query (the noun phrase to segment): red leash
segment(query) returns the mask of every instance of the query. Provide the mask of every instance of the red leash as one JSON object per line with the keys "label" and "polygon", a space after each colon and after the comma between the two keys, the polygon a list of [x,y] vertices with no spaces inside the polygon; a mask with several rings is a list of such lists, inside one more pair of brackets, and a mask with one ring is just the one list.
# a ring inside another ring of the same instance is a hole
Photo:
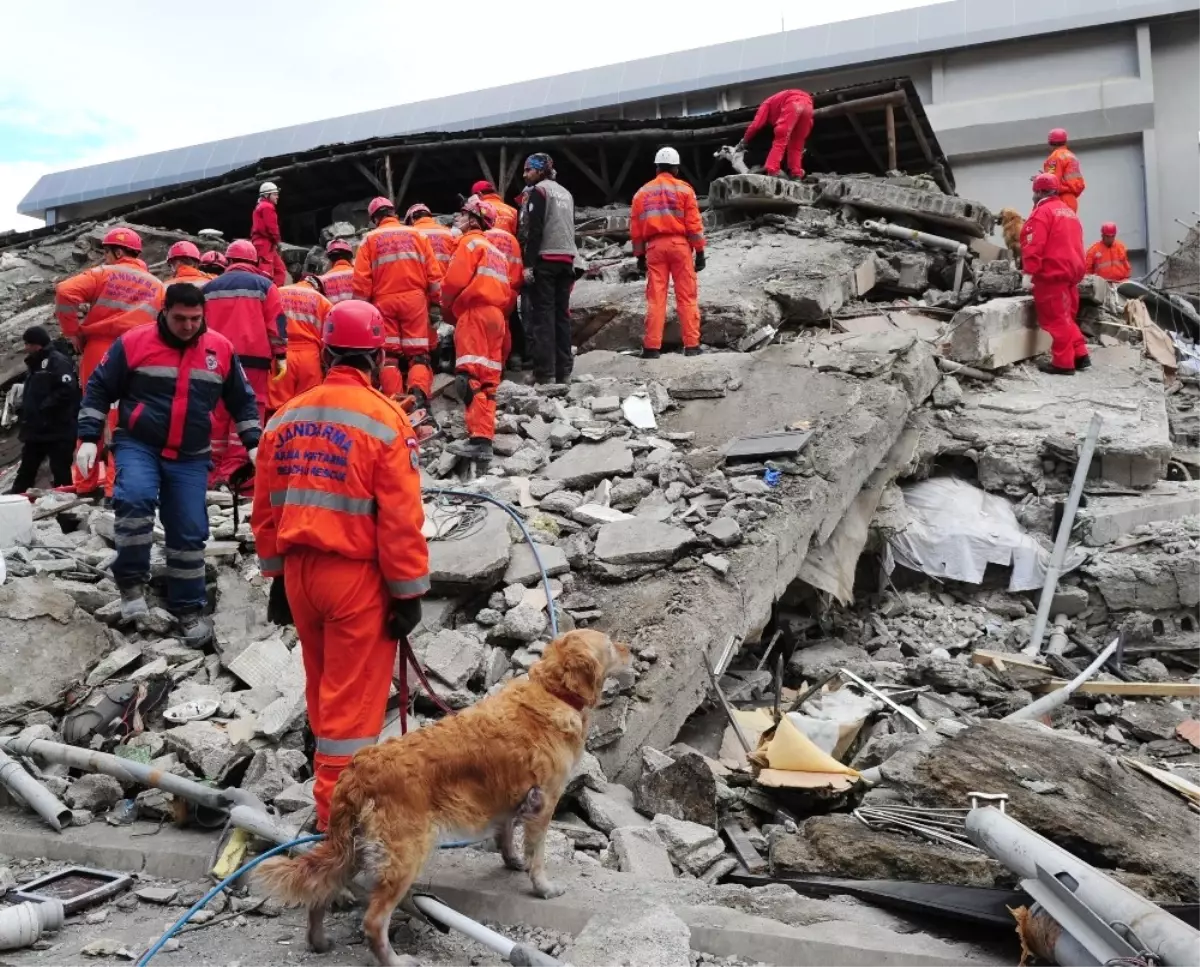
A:
{"label": "red leash", "polygon": [[401,657],[400,672],[400,702],[399,709],[402,735],[407,733],[407,717],[409,701],[409,690],[408,671],[410,663],[414,669],[421,684],[436,706],[446,714],[453,714],[453,710],[436,694],[416,656],[408,636],[397,639]]}

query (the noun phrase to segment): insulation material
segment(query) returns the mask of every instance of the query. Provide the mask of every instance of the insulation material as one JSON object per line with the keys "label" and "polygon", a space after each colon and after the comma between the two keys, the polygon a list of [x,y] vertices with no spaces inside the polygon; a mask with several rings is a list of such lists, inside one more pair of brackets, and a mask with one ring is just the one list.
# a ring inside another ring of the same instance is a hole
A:
{"label": "insulation material", "polygon": [[765,760],[770,769],[792,772],[831,773],[858,777],[857,771],[841,763],[819,748],[816,744],[797,728],[790,716],[783,716],[773,736],[764,745],[760,745],[757,755]]}

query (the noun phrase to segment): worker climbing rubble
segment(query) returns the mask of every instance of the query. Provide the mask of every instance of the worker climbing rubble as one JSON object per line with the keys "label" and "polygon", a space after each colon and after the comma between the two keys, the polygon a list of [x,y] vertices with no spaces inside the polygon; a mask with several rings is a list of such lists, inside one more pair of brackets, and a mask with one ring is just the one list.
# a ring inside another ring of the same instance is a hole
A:
{"label": "worker climbing rubble", "polygon": [[1055,128],[1049,132],[1048,143],[1052,150],[1043,165],[1042,172],[1056,176],[1059,180],[1059,197],[1073,212],[1078,212],[1079,197],[1084,191],[1086,186],[1077,157],[1068,147],[1068,134],[1065,129]]}
{"label": "worker climbing rubble", "polygon": [[1113,222],[1106,222],[1101,225],[1101,240],[1090,245],[1085,256],[1085,273],[1096,274],[1110,282],[1120,282],[1128,280],[1132,273],[1131,267],[1126,247],[1123,242],[1117,240],[1117,225]]}
{"label": "worker climbing rubble", "polygon": [[400,405],[376,390],[384,358],[385,320],[377,308],[359,300],[346,300],[331,308],[322,335],[325,379],[318,387],[282,407],[267,425],[254,497],[253,526],[262,575],[272,579],[268,617],[278,624],[296,624],[306,673],[305,690],[309,723],[316,740],[314,762],[317,829],[325,830],[336,779],[356,751],[376,742],[383,725],[399,639],[407,637],[421,620],[420,599],[430,588],[428,548],[424,537],[417,437]]}
{"label": "worker climbing rubble", "polygon": [[436,303],[443,270],[426,235],[414,227],[402,225],[390,199],[376,196],[368,205],[368,215],[372,228],[357,250],[352,286],[355,299],[371,302],[382,314],[386,331],[381,389],[387,396],[395,396],[405,390],[414,397],[417,407],[427,410],[432,391],[433,376],[431,355],[434,345],[429,317],[429,306]]}
{"label": "worker climbing rubble", "polygon": [[155,515],[159,514],[165,534],[167,605],[179,624],[179,641],[197,649],[211,640],[211,625],[202,613],[207,603],[204,548],[209,531],[206,503],[208,467],[213,443],[210,418],[219,404],[230,414],[253,465],[261,432],[253,393],[231,342],[205,325],[206,299],[200,287],[178,282],[166,288],[164,307],[154,322],[123,333],[110,348],[87,384],[78,421],[77,468],[85,477],[92,472],[110,406],[117,406],[118,420],[113,447],[117,472],[113,500],[116,559],[111,568],[121,595],[121,620],[131,622],[149,613],[143,587],[149,579]]}
{"label": "worker climbing rubble", "polygon": [[455,217],[455,226],[462,234],[441,288],[441,306],[443,318],[455,327],[456,375],[456,392],[466,408],[467,440],[449,443],[448,449],[459,456],[479,461],[490,460],[495,432],[496,390],[501,380],[506,338],[505,314],[513,305],[508,263],[503,253],[490,243],[485,232],[493,227],[496,212],[486,203],[470,198]]}
{"label": "worker climbing rubble", "polygon": [[700,319],[696,273],[705,267],[705,239],[697,199],[692,186],[678,178],[680,156],[673,147],[662,147],[655,156],[656,177],[635,193],[630,214],[630,234],[639,270],[646,274],[646,313],[642,359],[658,358],[661,350],[669,282],[673,282],[685,356],[700,354]]}
{"label": "worker climbing rubble", "polygon": [[[154,322],[162,305],[164,285],[149,272],[145,262],[139,257],[143,247],[141,237],[134,230],[118,226],[109,230],[103,237],[104,263],[58,283],[55,290],[55,312],[62,332],[82,354],[79,377],[84,393],[92,375],[109,349],[122,334],[139,326]],[[109,414],[107,433],[98,434],[99,452],[84,474],[76,467],[74,475],[77,494],[93,493],[103,487],[107,495],[112,496],[113,472],[107,456],[107,439],[116,425],[116,414]],[[87,311],[80,322],[80,311],[86,304]]]}
{"label": "worker climbing rubble", "polygon": [[258,201],[253,211],[250,238],[258,255],[258,269],[278,286],[284,285],[288,280],[288,274],[278,249],[282,239],[279,225],[277,208],[279,197],[279,187],[272,182],[267,181],[260,186]]}
{"label": "worker climbing rubble", "polygon": [[282,287],[280,292],[287,330],[287,347],[285,360],[278,364],[270,383],[268,410],[272,412],[294,397],[320,384],[322,379],[321,358],[322,327],[333,304],[325,297],[321,277],[309,273],[296,283]]}
{"label": "worker climbing rubble", "polygon": [[803,151],[814,124],[814,109],[811,95],[804,90],[790,89],[775,93],[763,101],[739,143],[733,149],[734,154],[744,152],[748,143],[769,123],[773,130],[772,144],[765,163],[765,174],[779,176],[784,162],[790,176],[797,181],[803,178]]}
{"label": "worker climbing rubble", "polygon": [[1039,325],[1052,338],[1051,359],[1049,363],[1039,361],[1039,370],[1056,375],[1071,375],[1092,365],[1086,341],[1076,321],[1080,298],[1077,285],[1085,277],[1082,227],[1075,212],[1063,199],[1059,179],[1052,174],[1039,174],[1033,181],[1034,206],[1024,225],[1021,242],[1023,270],[1032,277],[1034,304]]}
{"label": "worker climbing rubble", "polygon": [[478,180],[472,186],[472,195],[479,200],[492,206],[496,213],[495,228],[516,235],[518,226],[518,210],[505,202],[491,181],[485,180]]}
{"label": "worker climbing rubble", "polygon": [[325,251],[331,266],[321,277],[325,296],[333,304],[353,297],[352,287],[354,250],[344,238],[334,238],[326,246]]}
{"label": "worker climbing rubble", "polygon": [[196,245],[189,241],[183,240],[173,244],[168,251],[167,262],[170,275],[164,285],[182,282],[203,286],[211,277],[200,269],[201,255]]}
{"label": "worker climbing rubble", "polygon": [[[225,273],[205,284],[206,320],[209,329],[226,337],[233,345],[253,390],[258,409],[258,426],[263,426],[269,397],[270,376],[285,364],[287,323],[279,288],[256,270],[258,255],[252,243],[244,239],[232,241],[225,253],[228,264]],[[227,481],[246,463],[246,453],[240,441],[242,427],[222,404],[213,411],[211,485],[216,486]]]}

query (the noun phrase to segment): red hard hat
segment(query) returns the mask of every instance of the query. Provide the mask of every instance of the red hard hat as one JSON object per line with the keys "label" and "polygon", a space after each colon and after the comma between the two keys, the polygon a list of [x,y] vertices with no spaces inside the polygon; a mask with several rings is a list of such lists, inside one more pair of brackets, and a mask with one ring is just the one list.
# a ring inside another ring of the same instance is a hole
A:
{"label": "red hard hat", "polygon": [[214,264],[222,268],[226,267],[227,261],[224,255],[218,251],[213,250],[206,252],[200,256],[200,261],[201,265],[209,265]]}
{"label": "red hard hat", "polygon": [[404,220],[409,225],[417,217],[422,214],[428,217],[432,217],[432,211],[423,203],[415,203],[406,211]]}
{"label": "red hard hat", "polygon": [[483,222],[485,230],[494,227],[496,219],[496,210],[491,204],[481,201],[476,198],[471,198],[466,201],[460,210],[465,213],[475,216]]}
{"label": "red hard hat", "polygon": [[201,258],[199,250],[196,245],[184,239],[173,244],[168,251],[167,256],[168,261],[180,258],[188,258],[198,260]]}
{"label": "red hard hat", "polygon": [[256,265],[259,260],[258,252],[251,241],[244,239],[238,239],[229,244],[225,253],[226,258],[230,261],[248,262]]}
{"label": "red hard hat", "polygon": [[394,208],[394,204],[389,198],[378,196],[370,200],[367,211],[369,217],[374,217],[377,212],[385,208]]}
{"label": "red hard hat", "polygon": [[1050,131],[1048,135],[1048,144],[1053,145],[1059,145],[1066,144],[1068,140],[1068,134],[1066,130],[1062,128],[1055,128]]}
{"label": "red hard hat", "polygon": [[1109,235],[1116,236],[1119,227],[1113,222],[1106,222],[1101,225],[1100,230],[1102,235]]}
{"label": "red hard hat", "polygon": [[322,332],[323,345],[332,349],[370,351],[382,349],[384,342],[384,320],[379,310],[370,303],[353,298],[336,303],[327,315]]}
{"label": "red hard hat", "polygon": [[1046,191],[1058,193],[1061,189],[1060,181],[1056,175],[1049,173],[1040,173],[1033,180],[1032,187],[1034,192],[1041,192]]}
{"label": "red hard hat", "polygon": [[342,253],[349,255],[353,255],[353,249],[347,241],[341,238],[333,238],[327,245],[325,250],[327,254]]}
{"label": "red hard hat", "polygon": [[139,253],[143,250],[142,241],[139,235],[131,229],[123,227],[114,227],[107,232],[103,238],[102,245],[107,246],[118,246]]}
{"label": "red hard hat", "polygon": [[476,181],[472,186],[472,194],[495,193],[496,190],[494,186],[490,181],[484,180]]}

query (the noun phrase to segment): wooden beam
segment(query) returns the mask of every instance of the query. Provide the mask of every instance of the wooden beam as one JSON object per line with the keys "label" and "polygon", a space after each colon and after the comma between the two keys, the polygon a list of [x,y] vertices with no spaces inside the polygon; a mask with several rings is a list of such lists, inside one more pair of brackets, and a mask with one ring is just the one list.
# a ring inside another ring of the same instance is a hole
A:
{"label": "wooden beam", "polygon": [[931,148],[920,123],[911,104],[906,99],[903,104],[903,109],[918,145],[927,162],[933,165],[935,161]]}
{"label": "wooden beam", "polygon": [[605,204],[612,202],[620,191],[629,173],[636,156],[639,145],[635,144],[631,145],[625,159],[609,192],[606,196]]}
{"label": "wooden beam", "polygon": [[892,103],[888,103],[885,108],[888,152],[888,170],[896,170],[898,165],[897,150],[897,143],[894,107]]}
{"label": "wooden beam", "polygon": [[494,178],[482,150],[477,148],[475,151],[476,158],[480,167],[483,177],[487,180],[494,183]]}
{"label": "wooden beam", "polygon": [[504,186],[499,189],[503,198],[508,188],[512,183],[521,165],[523,160],[520,152],[514,152],[514,155],[510,162],[508,168],[502,175],[504,182]]}
{"label": "wooden beam", "polygon": [[[1154,682],[1090,681],[1083,684],[1076,690],[1076,694],[1108,695],[1134,697],[1200,698],[1200,683],[1184,682]],[[1046,683],[1029,685],[1029,689],[1040,694],[1055,691],[1067,685],[1067,681],[1056,679]]]}
{"label": "wooden beam", "polygon": [[498,170],[500,179],[503,183],[493,182],[497,189],[498,194],[503,198],[506,187],[505,177],[507,172],[507,165],[508,145],[501,145],[500,152]]}
{"label": "wooden beam", "polygon": [[[885,175],[887,170],[883,160],[871,142],[860,120],[854,113],[846,114],[847,120],[874,164]],[[844,95],[838,94],[839,101],[844,101]]]}
{"label": "wooden beam", "polygon": [[563,145],[560,149],[565,156],[577,167],[582,171],[584,175],[606,195],[610,190],[609,184],[573,151],[570,147]]}
{"label": "wooden beam", "polygon": [[413,154],[410,158],[407,164],[394,200],[399,208],[407,192],[420,157],[418,154]]}
{"label": "wooden beam", "polygon": [[387,186],[382,182],[360,161],[354,161],[353,165],[374,188],[382,195],[386,195],[390,198],[391,196],[387,189]]}
{"label": "wooden beam", "polygon": [[390,155],[384,155],[385,173],[385,180],[387,191],[387,197],[394,199],[393,190],[393,177],[391,159]]}
{"label": "wooden beam", "polygon": [[605,183],[611,185],[608,158],[606,147],[602,143],[599,148],[600,158],[600,176]]}

